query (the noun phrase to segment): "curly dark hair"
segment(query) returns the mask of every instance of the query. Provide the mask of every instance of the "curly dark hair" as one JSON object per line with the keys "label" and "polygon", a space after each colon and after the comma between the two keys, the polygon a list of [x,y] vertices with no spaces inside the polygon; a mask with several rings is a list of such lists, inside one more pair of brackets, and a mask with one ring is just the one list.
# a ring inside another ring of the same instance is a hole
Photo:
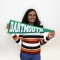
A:
{"label": "curly dark hair", "polygon": [[38,17],[36,12],[35,9],[28,9],[25,14],[22,20],[22,23],[24,23],[28,24],[28,20],[27,17],[29,13],[29,12],[34,11],[35,11],[36,15],[36,19],[34,23],[34,26],[43,27],[39,24],[41,24],[41,22]]}

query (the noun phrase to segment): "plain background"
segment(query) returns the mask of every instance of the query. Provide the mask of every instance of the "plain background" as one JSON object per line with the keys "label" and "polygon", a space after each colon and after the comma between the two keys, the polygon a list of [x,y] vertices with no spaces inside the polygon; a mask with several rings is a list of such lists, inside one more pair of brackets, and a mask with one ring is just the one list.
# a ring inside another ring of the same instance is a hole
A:
{"label": "plain background", "polygon": [[31,8],[35,9],[37,12],[38,16],[45,28],[47,28],[55,30],[56,33],[54,38],[49,41],[48,43],[41,47],[41,51],[42,49],[41,54],[41,59],[44,60],[60,60],[60,0],[0,0],[0,60],[19,60],[20,58],[19,59],[20,50],[20,46],[15,43],[10,34],[6,33],[6,26],[10,19],[16,20],[17,21],[21,21],[26,11],[27,10]]}

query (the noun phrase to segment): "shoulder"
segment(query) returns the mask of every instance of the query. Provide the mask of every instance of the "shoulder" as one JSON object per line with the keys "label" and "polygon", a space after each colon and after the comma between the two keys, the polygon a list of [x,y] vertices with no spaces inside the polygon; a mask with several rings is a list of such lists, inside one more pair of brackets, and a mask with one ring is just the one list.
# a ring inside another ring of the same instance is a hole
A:
{"label": "shoulder", "polygon": [[43,26],[44,25],[40,24],[39,27],[43,28]]}

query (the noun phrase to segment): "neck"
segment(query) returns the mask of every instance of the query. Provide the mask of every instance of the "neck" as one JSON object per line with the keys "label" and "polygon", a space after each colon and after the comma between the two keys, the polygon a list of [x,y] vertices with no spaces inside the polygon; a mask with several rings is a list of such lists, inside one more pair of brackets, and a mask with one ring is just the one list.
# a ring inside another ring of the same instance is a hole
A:
{"label": "neck", "polygon": [[29,25],[34,25],[34,23],[29,23]]}

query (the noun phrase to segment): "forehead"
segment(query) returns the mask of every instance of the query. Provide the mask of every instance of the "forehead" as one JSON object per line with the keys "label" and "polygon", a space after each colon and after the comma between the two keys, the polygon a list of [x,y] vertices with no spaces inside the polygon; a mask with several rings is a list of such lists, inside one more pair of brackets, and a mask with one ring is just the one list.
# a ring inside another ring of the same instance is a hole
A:
{"label": "forehead", "polygon": [[36,14],[36,12],[35,11],[31,11],[27,14]]}

